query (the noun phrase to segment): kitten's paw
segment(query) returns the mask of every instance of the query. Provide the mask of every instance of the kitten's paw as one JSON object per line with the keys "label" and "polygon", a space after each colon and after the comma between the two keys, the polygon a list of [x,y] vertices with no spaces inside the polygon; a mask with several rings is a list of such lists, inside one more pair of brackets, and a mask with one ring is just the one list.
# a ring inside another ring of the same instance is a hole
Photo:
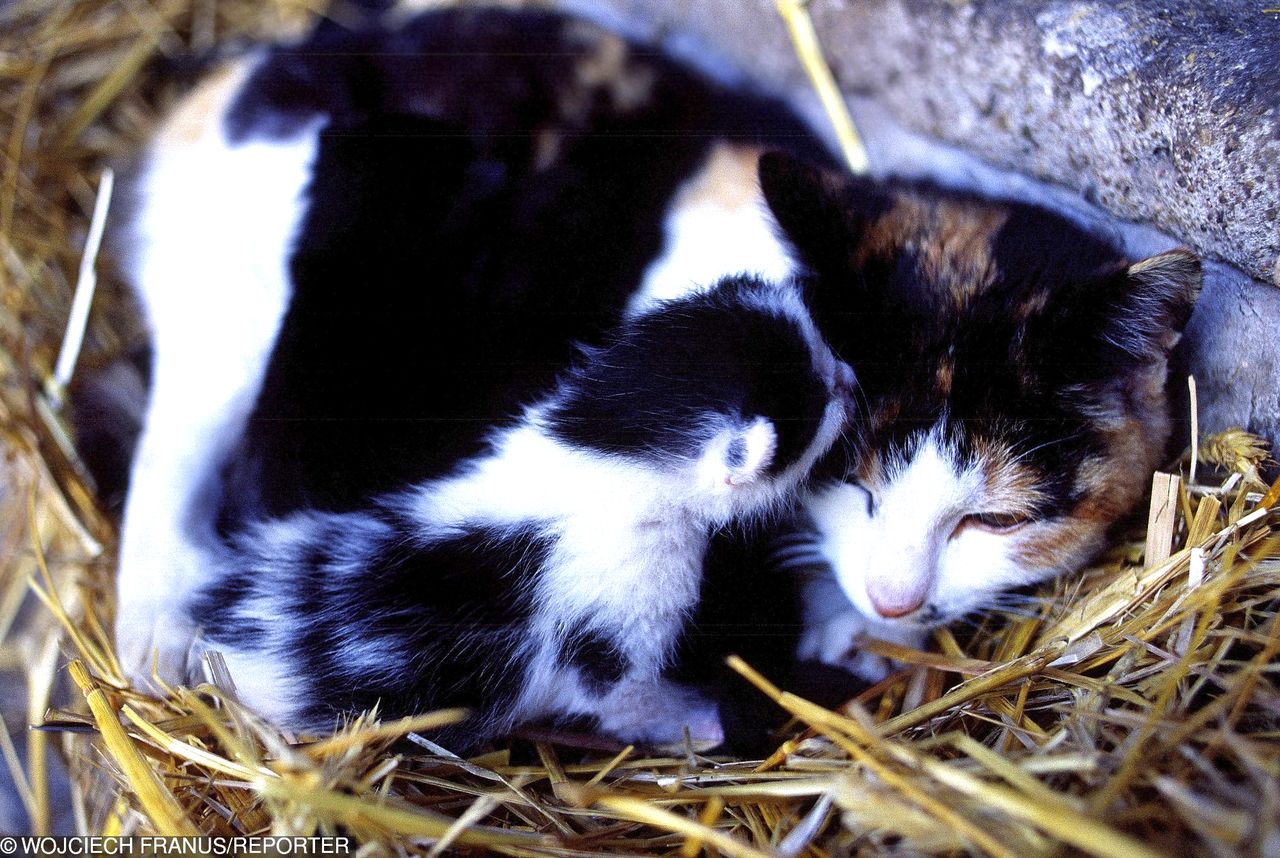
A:
{"label": "kitten's paw", "polygon": [[120,607],[116,621],[116,641],[117,653],[124,676],[138,688],[155,692],[163,690],[156,679],[165,684],[174,685],[186,683],[189,675],[189,658],[198,632],[182,611],[165,610],[154,604],[134,604]]}
{"label": "kitten's paw", "polygon": [[600,728],[626,742],[652,746],[683,745],[686,731],[695,750],[706,750],[724,743],[724,732],[716,704],[692,689],[676,683],[661,680],[647,683],[622,683],[607,695],[599,711]]}
{"label": "kitten's paw", "polygon": [[916,648],[923,643],[927,632],[913,628],[896,628],[868,623],[865,617],[855,610],[848,610],[831,616],[819,622],[811,622],[803,633],[797,647],[797,655],[800,660],[811,660],[841,668],[870,683],[878,682],[900,667],[900,663],[888,658],[859,650],[856,639],[864,635]]}
{"label": "kitten's paw", "polygon": [[797,655],[800,660],[816,661],[843,669],[869,682],[878,682],[891,672],[891,666],[886,658],[858,651],[855,639],[866,631],[866,621],[857,611],[846,611],[820,622],[809,625],[803,633],[797,646]]}
{"label": "kitten's paw", "polygon": [[[135,472],[131,507],[127,514],[117,575],[115,637],[122,671],[137,687],[154,691],[162,690],[154,677],[169,685],[186,683],[189,677],[190,655],[199,629],[185,608],[189,599],[214,577],[212,555],[206,552],[173,521],[159,514],[161,495],[151,477],[140,480]],[[146,526],[132,525],[128,522],[144,521]],[[182,507],[175,501],[171,509]]]}

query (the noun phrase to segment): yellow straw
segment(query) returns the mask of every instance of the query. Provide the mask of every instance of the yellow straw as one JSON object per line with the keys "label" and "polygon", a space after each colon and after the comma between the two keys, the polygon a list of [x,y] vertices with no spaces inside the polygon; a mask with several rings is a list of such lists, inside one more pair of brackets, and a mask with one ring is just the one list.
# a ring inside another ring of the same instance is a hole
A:
{"label": "yellow straw", "polygon": [[825,60],[806,3],[799,0],[775,0],[777,11],[787,25],[795,51],[811,81],[832,124],[839,144],[851,171],[855,174],[866,174],[869,170],[869,161],[862,141],[828,65]]}

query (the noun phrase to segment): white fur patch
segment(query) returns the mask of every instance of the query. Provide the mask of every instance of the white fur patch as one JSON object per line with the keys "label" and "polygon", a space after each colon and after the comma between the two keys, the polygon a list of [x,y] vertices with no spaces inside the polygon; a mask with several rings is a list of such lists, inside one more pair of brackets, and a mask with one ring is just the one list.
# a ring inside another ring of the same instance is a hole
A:
{"label": "white fur patch", "polygon": [[708,289],[725,276],[746,272],[757,274],[766,280],[783,281],[795,271],[795,263],[775,233],[777,228],[759,190],[755,164],[760,153],[755,149],[720,143],[713,146],[700,172],[686,180],[674,197],[664,222],[665,243],[661,255],[646,268],[639,290],[630,298],[627,315],[639,315],[660,303]]}
{"label": "white fur patch", "polygon": [[940,444],[936,432],[927,435],[910,461],[890,469],[891,477],[886,484],[864,488],[842,483],[816,492],[807,504],[808,512],[824,535],[824,545],[848,598],[866,617],[882,620],[913,612],[932,597],[944,568],[949,568],[948,543],[957,523],[979,503],[984,484],[980,472],[960,468],[948,450]]}
{"label": "white fur patch", "polygon": [[458,477],[425,486],[419,493],[414,517],[443,532],[482,525],[499,527],[539,522],[557,542],[538,585],[539,620],[534,621],[547,641],[559,639],[565,622],[579,622],[585,617],[636,644],[630,658],[655,672],[667,659],[675,625],[682,620],[697,598],[701,559],[712,522],[706,521],[694,463],[683,464],[684,473],[664,472],[627,460],[560,445],[530,424],[499,435],[494,452]]}
{"label": "white fur patch", "polygon": [[140,206],[130,232],[131,278],[143,302],[153,339],[153,377],[146,422],[134,463],[122,534],[117,637],[126,670],[139,681],[149,675],[152,648],[160,647],[162,675],[171,680],[182,678],[191,631],[165,612],[176,609],[211,572],[218,471],[250,412],[289,293],[287,266],[289,251],[303,211],[303,193],[317,146],[315,124],[288,141],[229,143],[218,118],[243,77],[243,70],[217,82],[222,89],[196,93],[188,110],[180,109],[150,154],[138,190]]}
{"label": "white fur patch", "polygon": [[301,700],[295,670],[289,661],[258,651],[210,648],[218,650],[223,656],[234,685],[237,698],[251,708],[256,714],[277,725],[297,726],[296,704]]}
{"label": "white fur patch", "polygon": [[1043,580],[1063,570],[1029,568],[1016,551],[1054,524],[1033,522],[1006,534],[959,526],[964,517],[1017,500],[1008,488],[992,483],[981,461],[965,468],[935,429],[923,435],[909,460],[886,463],[884,482],[865,487],[842,482],[817,489],[805,500],[805,508],[819,532],[819,550],[835,577],[805,584],[806,628],[800,654],[843,666],[868,678],[883,672],[876,659],[851,651],[849,635],[861,634],[902,643],[922,641],[924,631],[998,602],[1002,591]]}
{"label": "white fur patch", "polygon": [[699,463],[700,482],[708,493],[719,495],[749,485],[762,477],[773,459],[777,445],[777,433],[770,421],[762,417],[755,419],[747,428],[734,427],[721,432],[711,443]]}

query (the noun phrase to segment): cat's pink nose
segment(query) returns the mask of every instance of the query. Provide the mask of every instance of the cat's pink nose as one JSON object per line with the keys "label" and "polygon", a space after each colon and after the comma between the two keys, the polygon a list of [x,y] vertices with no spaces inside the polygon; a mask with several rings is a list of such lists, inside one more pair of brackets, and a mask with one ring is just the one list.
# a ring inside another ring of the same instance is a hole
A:
{"label": "cat's pink nose", "polygon": [[924,594],[896,594],[892,596],[874,593],[870,593],[870,598],[873,606],[878,614],[886,618],[896,618],[904,616],[920,608],[924,600]]}

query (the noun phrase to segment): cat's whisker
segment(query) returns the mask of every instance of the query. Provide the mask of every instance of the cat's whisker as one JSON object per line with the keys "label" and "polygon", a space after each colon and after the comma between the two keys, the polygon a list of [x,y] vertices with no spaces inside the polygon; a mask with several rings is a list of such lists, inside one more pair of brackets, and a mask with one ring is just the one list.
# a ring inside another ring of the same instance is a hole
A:
{"label": "cat's whisker", "polygon": [[1030,458],[1033,454],[1052,447],[1065,444],[1077,440],[1086,434],[1083,429],[1066,435],[1053,438],[1028,449],[1015,449],[1012,460],[1015,463],[1021,463]]}
{"label": "cat's whisker", "polygon": [[1005,606],[995,606],[991,609],[995,612],[1027,619],[1036,619],[1041,616],[1040,612],[1026,608],[1022,608],[1004,605]]}
{"label": "cat's whisker", "polygon": [[802,545],[811,546],[816,545],[821,536],[814,531],[796,531],[791,533],[781,535],[775,537],[771,540],[774,545],[780,547],[789,547],[795,545]]}
{"label": "cat's whisker", "polygon": [[1000,606],[1011,605],[1033,605],[1043,604],[1045,600],[1043,596],[1032,594],[1021,593],[1010,591],[1003,591],[991,595],[988,600],[991,604]]}
{"label": "cat's whisker", "polygon": [[812,574],[825,577],[829,572],[829,562],[822,558],[806,558],[801,560],[792,561],[784,564],[777,564],[769,571],[794,575]]}

